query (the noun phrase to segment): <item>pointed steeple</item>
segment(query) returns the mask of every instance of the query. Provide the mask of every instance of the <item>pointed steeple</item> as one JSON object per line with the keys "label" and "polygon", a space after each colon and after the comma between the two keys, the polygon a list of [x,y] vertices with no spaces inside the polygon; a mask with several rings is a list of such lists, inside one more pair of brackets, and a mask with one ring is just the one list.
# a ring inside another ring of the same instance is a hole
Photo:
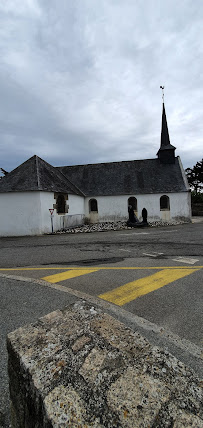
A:
{"label": "pointed steeple", "polygon": [[164,102],[163,104],[162,116],[162,120],[161,137],[161,147],[165,146],[170,145],[170,141],[167,122],[166,116]]}
{"label": "pointed steeple", "polygon": [[164,102],[163,101],[162,120],[161,137],[161,141],[160,148],[157,154],[159,159],[161,163],[165,163],[166,164],[175,162],[175,150],[176,148],[172,145],[170,143],[167,121],[166,115]]}

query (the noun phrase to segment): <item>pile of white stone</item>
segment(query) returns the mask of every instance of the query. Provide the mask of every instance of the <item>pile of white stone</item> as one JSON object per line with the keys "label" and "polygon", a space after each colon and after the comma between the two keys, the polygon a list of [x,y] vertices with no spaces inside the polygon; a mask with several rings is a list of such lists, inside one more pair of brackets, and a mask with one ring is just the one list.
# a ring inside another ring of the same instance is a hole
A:
{"label": "pile of white stone", "polygon": [[[85,224],[80,226],[72,227],[56,232],[58,234],[63,234],[86,233],[99,232],[123,230],[128,229],[135,229],[133,228],[128,226],[126,221],[119,221],[117,222],[106,222],[93,224],[89,224],[89,225]],[[149,222],[147,226],[151,227],[172,226],[184,223],[183,221],[164,222],[162,221],[155,221],[153,222]],[[140,226],[136,228],[138,229],[142,228]]]}
{"label": "pile of white stone", "polygon": [[[169,222],[163,221],[156,221],[150,222],[148,223],[150,227],[154,227],[169,226],[175,226],[177,225],[186,223],[186,221],[180,221],[182,220],[177,221],[173,221],[175,220]],[[188,222],[189,224],[189,221]]]}
{"label": "pile of white stone", "polygon": [[88,225],[86,224],[79,226],[69,228],[65,229],[55,233],[57,233],[61,234],[62,233],[82,233],[101,232],[113,230],[117,230],[128,229],[126,222],[122,222],[120,221],[118,222],[107,222],[91,224]]}

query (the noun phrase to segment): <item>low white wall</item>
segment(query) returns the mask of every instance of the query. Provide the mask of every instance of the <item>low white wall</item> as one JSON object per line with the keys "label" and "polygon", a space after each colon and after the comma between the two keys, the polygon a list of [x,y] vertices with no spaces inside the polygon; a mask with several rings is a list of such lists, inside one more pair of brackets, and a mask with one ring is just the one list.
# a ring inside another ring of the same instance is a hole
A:
{"label": "low white wall", "polygon": [[84,223],[84,197],[83,197],[76,195],[69,194],[68,196],[67,205],[69,206],[68,213],[63,215],[64,214],[59,214],[58,217],[58,221],[60,221],[60,225],[58,228],[58,230],[64,229],[75,226],[80,225]]}
{"label": "low white wall", "polygon": [[61,218],[62,225],[61,229],[66,229],[70,227],[79,226],[83,224],[84,224],[84,215],[80,214],[77,214],[73,215],[64,215],[62,220]]}
{"label": "low white wall", "polygon": [[71,215],[79,214],[84,216],[84,197],[78,196],[79,195],[74,195],[70,194],[68,198],[67,204],[69,205],[69,209],[68,214]]}
{"label": "low white wall", "polygon": [[[191,219],[191,211],[190,192],[183,192],[179,193],[168,193],[135,195],[107,196],[96,196],[89,198],[85,198],[85,217],[90,219],[89,206],[89,200],[93,198],[97,200],[98,206],[98,222],[126,220],[128,219],[128,198],[132,196],[136,197],[137,201],[137,215],[140,221],[142,218],[142,209],[146,208],[148,215],[148,221],[153,221],[165,219],[169,220],[187,219]],[[160,209],[160,196],[167,195],[170,200],[170,212],[162,211]]]}
{"label": "low white wall", "polygon": [[41,208],[39,192],[10,192],[6,193],[0,193],[0,236],[14,236],[33,235],[41,233]]}

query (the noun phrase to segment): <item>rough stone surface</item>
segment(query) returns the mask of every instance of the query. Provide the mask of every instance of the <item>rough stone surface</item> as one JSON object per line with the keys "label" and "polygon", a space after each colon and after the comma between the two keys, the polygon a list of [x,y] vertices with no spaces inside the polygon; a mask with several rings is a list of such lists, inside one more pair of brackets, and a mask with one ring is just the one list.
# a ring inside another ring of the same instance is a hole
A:
{"label": "rough stone surface", "polygon": [[112,407],[115,412],[119,410],[122,427],[127,427],[132,426],[135,420],[138,426],[142,426],[143,419],[144,419],[146,426],[152,426],[156,417],[159,413],[161,408],[170,398],[170,390],[164,382],[153,378],[146,373],[140,375],[138,371],[130,366],[123,375],[113,384],[110,386],[107,396],[107,401]]}
{"label": "rough stone surface", "polygon": [[84,301],[80,301],[62,310],[58,310],[42,318],[36,323],[17,330],[8,335],[8,366],[10,382],[10,391],[12,406],[12,426],[16,428],[87,427],[111,428],[116,427],[148,428],[168,427],[203,427],[202,383],[191,370],[166,351],[153,347],[141,335],[133,332],[123,324]]}
{"label": "rough stone surface", "polygon": [[[135,229],[129,226],[128,226],[126,221],[119,221],[117,222],[107,222],[91,224],[86,224],[80,226],[72,227],[62,230],[55,232],[57,234],[62,234],[69,233],[67,234],[82,233],[100,232],[111,231],[123,230],[130,229],[128,230]],[[158,221],[148,222],[148,226],[153,227],[173,226],[176,225],[186,223],[186,221],[174,221],[174,220],[169,222],[163,221]],[[141,227],[137,227],[138,231]]]}
{"label": "rough stone surface", "polygon": [[95,419],[94,422],[87,423],[87,412],[84,401],[80,397],[80,396],[74,389],[71,385],[65,386],[61,385],[57,387],[47,395],[44,401],[45,406],[45,410],[52,422],[52,427],[68,427],[66,426],[82,428],[97,427],[101,427],[98,419]]}

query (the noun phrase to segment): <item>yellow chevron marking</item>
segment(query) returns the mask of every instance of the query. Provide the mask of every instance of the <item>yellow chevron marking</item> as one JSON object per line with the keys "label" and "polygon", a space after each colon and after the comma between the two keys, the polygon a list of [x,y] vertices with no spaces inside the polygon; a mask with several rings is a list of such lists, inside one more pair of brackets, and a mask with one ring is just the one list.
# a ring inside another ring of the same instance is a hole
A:
{"label": "yellow chevron marking", "polygon": [[76,270],[69,270],[65,272],[44,277],[42,279],[48,282],[53,283],[57,283],[62,281],[80,276],[94,272],[98,271],[100,269],[78,269]]}
{"label": "yellow chevron marking", "polygon": [[164,286],[179,279],[191,274],[197,271],[197,269],[190,268],[186,269],[165,269],[150,276],[133,281],[98,296],[102,299],[115,304],[121,306],[143,295],[147,294]]}

